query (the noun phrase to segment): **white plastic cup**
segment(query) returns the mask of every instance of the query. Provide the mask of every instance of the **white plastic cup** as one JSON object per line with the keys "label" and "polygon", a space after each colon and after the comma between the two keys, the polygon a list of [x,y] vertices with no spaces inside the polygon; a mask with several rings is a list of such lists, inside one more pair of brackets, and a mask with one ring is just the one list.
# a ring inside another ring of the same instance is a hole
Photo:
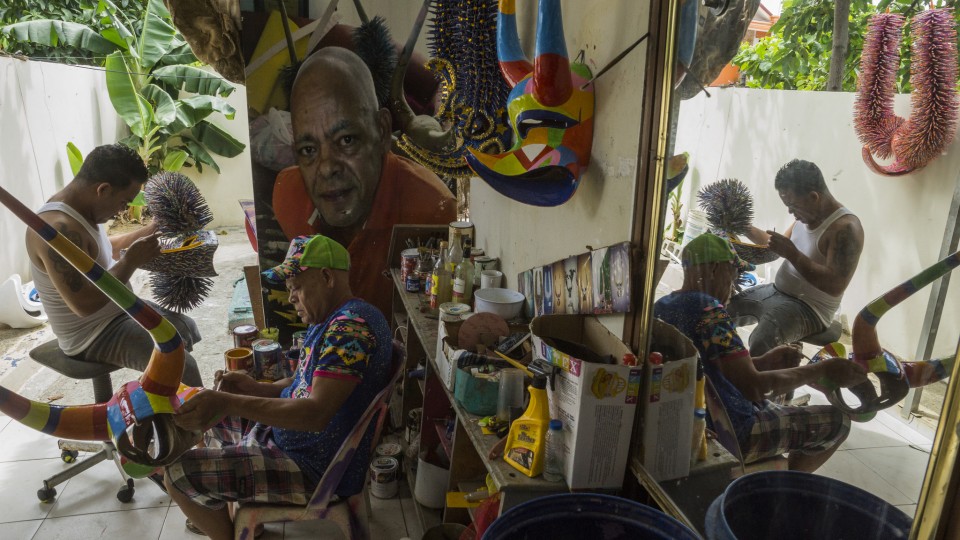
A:
{"label": "white plastic cup", "polygon": [[503,274],[500,270],[484,270],[481,272],[480,287],[481,289],[492,288],[499,288],[501,283]]}

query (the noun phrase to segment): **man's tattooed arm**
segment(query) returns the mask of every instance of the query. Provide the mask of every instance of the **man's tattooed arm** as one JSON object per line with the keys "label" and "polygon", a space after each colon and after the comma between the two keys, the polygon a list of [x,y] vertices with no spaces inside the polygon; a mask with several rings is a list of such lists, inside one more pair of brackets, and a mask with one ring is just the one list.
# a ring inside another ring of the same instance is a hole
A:
{"label": "man's tattooed arm", "polygon": [[[67,287],[73,292],[79,292],[84,286],[86,279],[82,273],[81,273],[68,262],[53,248],[49,246],[48,251],[48,256],[53,265],[53,270],[63,276],[63,280]],[[83,250],[89,253],[87,248],[80,233],[69,229],[66,224],[61,224],[57,227],[60,233]]]}

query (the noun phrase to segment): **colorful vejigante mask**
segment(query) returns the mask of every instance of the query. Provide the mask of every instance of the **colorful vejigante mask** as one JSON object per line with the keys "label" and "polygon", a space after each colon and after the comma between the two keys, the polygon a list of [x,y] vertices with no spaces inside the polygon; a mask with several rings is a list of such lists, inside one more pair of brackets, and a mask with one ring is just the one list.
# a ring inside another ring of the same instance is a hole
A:
{"label": "colorful vejigante mask", "polygon": [[484,154],[471,149],[466,161],[476,174],[501,194],[523,203],[539,206],[556,206],[568,201],[577,189],[581,175],[589,163],[593,136],[594,92],[590,71],[585,64],[569,61],[564,40],[560,4],[558,0],[540,0],[536,41],[536,57],[532,65],[526,58],[521,48],[517,31],[514,0],[500,0],[498,18],[498,55],[502,75],[513,88],[508,96],[507,111],[514,136],[514,145],[508,152],[496,155]]}
{"label": "colorful vejigante mask", "polygon": [[[879,410],[895,405],[905,397],[910,388],[923,386],[943,379],[951,375],[955,361],[954,356],[926,361],[901,362],[891,353],[880,346],[876,325],[880,318],[889,310],[924,287],[960,266],[960,251],[952,254],[874,300],[861,310],[855,319],[852,332],[853,352],[848,358],[860,365],[879,380],[881,388],[879,396],[871,382],[867,381],[848,389],[860,400],[860,406],[853,407],[845,401],[840,388],[821,386],[831,404],[851,416],[854,421],[865,422],[871,420]],[[810,360],[816,362],[832,357],[847,358],[845,347],[839,342],[827,345]]]}
{"label": "colorful vejigante mask", "polygon": [[161,467],[175,462],[183,452],[197,443],[202,433],[182,430],[173,423],[173,414],[179,407],[182,399],[190,398],[197,390],[182,386],[180,381],[184,365],[184,345],[175,327],[86,254],[5,190],[0,187],[0,202],[10,210],[151,335],[155,348],[140,380],[128,383],[121,387],[109,402],[77,406],[62,406],[30,400],[0,386],[0,411],[26,426],[56,437],[78,440],[112,440],[122,457],[124,470],[132,477],[142,477]]}

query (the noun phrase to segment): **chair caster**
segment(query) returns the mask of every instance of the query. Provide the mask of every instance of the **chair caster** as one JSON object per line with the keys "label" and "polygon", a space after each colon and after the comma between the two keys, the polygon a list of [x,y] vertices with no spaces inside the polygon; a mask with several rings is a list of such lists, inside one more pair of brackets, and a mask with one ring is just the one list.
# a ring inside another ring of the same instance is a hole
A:
{"label": "chair caster", "polygon": [[132,479],[128,479],[126,486],[120,489],[117,493],[117,498],[120,502],[125,503],[130,502],[133,498],[135,492],[135,488]]}
{"label": "chair caster", "polygon": [[57,495],[57,492],[55,488],[49,488],[45,487],[37,490],[37,496],[41,503],[52,503]]}
{"label": "chair caster", "polygon": [[61,460],[65,463],[72,463],[76,461],[79,454],[79,452],[75,450],[62,450],[61,455]]}

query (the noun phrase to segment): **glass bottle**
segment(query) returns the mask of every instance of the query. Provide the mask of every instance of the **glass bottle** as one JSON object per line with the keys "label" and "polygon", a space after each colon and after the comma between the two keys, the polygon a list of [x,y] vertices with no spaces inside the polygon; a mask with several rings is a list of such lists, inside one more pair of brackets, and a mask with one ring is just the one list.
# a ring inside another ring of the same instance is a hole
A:
{"label": "glass bottle", "polygon": [[441,241],[439,249],[440,253],[435,266],[432,281],[430,306],[432,310],[438,310],[440,305],[450,302],[452,297],[452,273],[449,266],[447,247],[447,242]]}
{"label": "glass bottle", "polygon": [[563,433],[562,430],[562,421],[557,419],[552,419],[549,424],[549,429],[546,436],[546,452],[543,470],[543,478],[548,481],[557,482],[564,480],[564,460],[562,444]]}
{"label": "glass bottle", "polygon": [[469,247],[464,251],[462,260],[455,268],[453,276],[453,301],[470,305],[472,299],[473,279],[474,268],[470,260],[470,249]]}
{"label": "glass bottle", "polygon": [[462,262],[464,255],[462,244],[462,236],[459,230],[455,230],[453,234],[452,242],[449,247],[448,258],[448,262],[451,273],[455,271],[455,267]]}

